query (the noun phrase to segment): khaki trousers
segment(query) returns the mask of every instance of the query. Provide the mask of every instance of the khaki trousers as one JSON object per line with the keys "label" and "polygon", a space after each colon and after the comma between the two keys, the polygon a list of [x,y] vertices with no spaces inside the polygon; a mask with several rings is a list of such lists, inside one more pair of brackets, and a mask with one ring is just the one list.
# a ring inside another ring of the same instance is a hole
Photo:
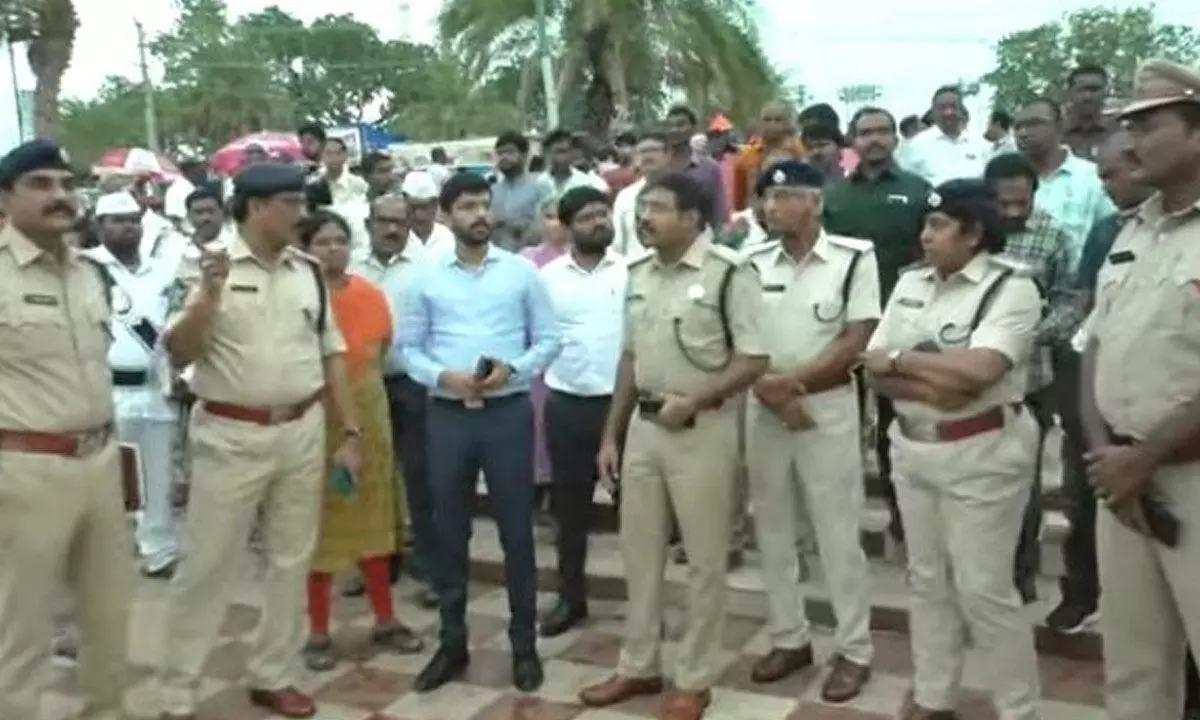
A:
{"label": "khaki trousers", "polygon": [[[747,424],[749,483],[756,516],[755,524],[768,598],[768,625],[773,648],[798,649],[812,642],[798,580],[799,562],[795,548],[803,521],[810,518],[837,620],[836,651],[850,661],[865,666],[871,663],[869,571],[860,536],[860,522],[865,501],[858,413],[853,389],[846,387],[809,398],[806,403],[817,427],[800,433],[790,430],[770,411],[753,399],[749,401]],[[804,519],[799,516],[803,509],[811,510]]]}
{"label": "khaki trousers", "polygon": [[1173,550],[1129,530],[1102,506],[1098,511],[1097,524],[1101,614],[1100,625],[1104,640],[1106,706],[1111,720],[1177,720],[1182,716],[1185,694],[1184,670],[1187,647],[1200,648],[1200,497],[1200,462],[1161,469],[1155,477],[1154,490],[1182,523],[1181,543]]}
{"label": "khaki trousers", "polygon": [[296,683],[298,656],[304,641],[305,582],[317,539],[322,487],[327,472],[324,408],[318,403],[297,421],[268,427],[211,416],[198,404],[192,413],[189,440],[192,472],[187,518],[181,530],[182,557],[169,588],[162,681],[164,712],[185,715],[195,712],[195,690],[226,613],[228,600],[242,566],[248,540],[260,504],[263,510],[266,564],[265,603],[256,641],[248,666],[251,688],[276,691]]}
{"label": "khaki trousers", "polygon": [[906,533],[909,577],[912,593],[910,625],[913,656],[915,702],[930,710],[954,710],[965,658],[967,631],[986,662],[986,673],[1000,720],[1037,720],[1040,697],[1038,667],[1030,621],[1025,618],[1013,581],[1014,552],[1030,490],[1038,430],[1030,413],[1007,410],[1005,427],[954,442],[916,442],[902,434],[903,418],[893,422],[889,431],[897,497]]}
{"label": "khaki trousers", "polygon": [[627,434],[621,479],[620,539],[629,594],[624,645],[618,665],[618,674],[628,677],[646,677],[659,675],[665,562],[671,509],[679,522],[682,541],[689,560],[686,625],[676,664],[675,686],[684,691],[699,691],[713,686],[721,670],[720,660],[725,606],[727,553],[734,507],[734,486],[738,462],[738,415],[735,407],[698,414],[694,428],[673,432],[635,416]]}
{"label": "khaki trousers", "polygon": [[128,620],[132,581],[131,539],[125,519],[116,444],[111,442],[92,455],[76,458],[0,451],[0,719],[37,720],[41,693],[45,688],[56,614],[62,607],[62,578],[66,576],[69,596],[74,599],[73,614],[81,630],[79,677],[87,702],[81,718],[88,720],[121,718],[126,678]]}

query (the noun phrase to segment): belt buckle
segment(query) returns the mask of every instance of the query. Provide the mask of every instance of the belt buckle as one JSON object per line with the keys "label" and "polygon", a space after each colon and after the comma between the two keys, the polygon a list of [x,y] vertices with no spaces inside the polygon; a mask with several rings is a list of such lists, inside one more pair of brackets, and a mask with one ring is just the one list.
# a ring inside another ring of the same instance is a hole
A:
{"label": "belt buckle", "polygon": [[88,457],[96,453],[106,444],[108,437],[108,429],[94,430],[76,434],[76,446],[74,455],[77,457]]}
{"label": "belt buckle", "polygon": [[919,442],[935,442],[940,440],[940,422],[906,420],[900,419],[900,427],[902,434],[907,438]]}

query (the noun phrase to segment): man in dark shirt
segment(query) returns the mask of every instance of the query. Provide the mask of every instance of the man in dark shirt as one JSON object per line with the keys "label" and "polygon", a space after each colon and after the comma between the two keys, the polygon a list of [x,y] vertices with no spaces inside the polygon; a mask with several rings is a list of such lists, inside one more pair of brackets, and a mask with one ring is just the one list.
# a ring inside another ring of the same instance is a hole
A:
{"label": "man in dark shirt", "polygon": [[1073,70],[1068,77],[1067,127],[1063,140],[1075,155],[1095,162],[1101,146],[1106,139],[1118,129],[1115,123],[1104,115],[1105,101],[1107,97],[1109,79],[1107,71],[1102,67],[1095,65],[1080,65]]}
{"label": "man in dark shirt", "polygon": [[[885,304],[895,286],[902,268],[922,257],[920,238],[931,188],[924,179],[900,169],[893,160],[898,141],[896,121],[888,111],[875,107],[863,107],[852,117],[849,128],[853,148],[860,158],[859,164],[849,176],[826,186],[824,205],[824,227],[828,233],[871,240],[874,245],[881,287],[880,300]],[[889,399],[879,397],[876,442],[881,490],[885,493],[892,512],[891,533],[898,542],[903,540],[903,532],[891,482],[890,444],[885,429],[895,415]]]}
{"label": "man in dark shirt", "polygon": [[675,105],[668,110],[664,123],[665,130],[669,144],[669,162],[671,171],[685,174],[702,187],[708,199],[708,211],[704,219],[712,227],[721,228],[728,219],[723,176],[719,165],[707,155],[696,154],[691,147],[691,140],[698,127],[698,119],[694,111],[683,105]]}

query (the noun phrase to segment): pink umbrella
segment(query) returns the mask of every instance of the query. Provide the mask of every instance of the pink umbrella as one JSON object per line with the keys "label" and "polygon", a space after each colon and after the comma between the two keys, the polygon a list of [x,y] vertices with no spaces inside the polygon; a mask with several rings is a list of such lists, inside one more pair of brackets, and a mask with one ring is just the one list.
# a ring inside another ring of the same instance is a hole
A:
{"label": "pink umbrella", "polygon": [[301,145],[298,136],[294,133],[274,132],[264,131],[239,137],[217,150],[210,159],[210,166],[219,173],[230,176],[238,172],[246,163],[248,152],[253,153],[255,148],[260,149],[268,158],[294,160],[302,157]]}
{"label": "pink umbrella", "polygon": [[134,147],[110,149],[103,154],[92,168],[94,174],[103,176],[117,174],[140,176],[148,175],[163,179],[172,179],[180,176],[180,172],[176,165],[164,156],[143,148]]}

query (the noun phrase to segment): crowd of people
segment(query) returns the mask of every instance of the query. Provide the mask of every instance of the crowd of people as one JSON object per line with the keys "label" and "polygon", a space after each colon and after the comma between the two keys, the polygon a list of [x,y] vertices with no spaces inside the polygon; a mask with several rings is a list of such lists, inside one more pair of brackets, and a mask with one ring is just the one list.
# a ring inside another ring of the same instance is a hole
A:
{"label": "crowd of people", "polygon": [[[532,693],[544,680],[536,642],[588,622],[587,552],[597,482],[617,500],[627,593],[625,642],[611,677],[578,693],[589,708],[665,692],[658,718],[700,720],[719,675],[727,570],[750,533],[762,556],[770,648],[751,669],[754,682],[772,683],[821,663],[824,701],[850,702],[871,684],[870,569],[860,541],[865,453],[874,454],[892,506],[891,534],[906,547],[914,680],[900,720],[953,719],[967,646],[983,654],[1001,720],[1041,717],[1034,635],[1022,605],[1035,600],[1042,512],[1041,457],[1049,429],[1063,428],[1063,483],[1070,523],[1060,601],[1045,622],[1055,633],[1079,633],[1098,621],[1104,644],[1106,709],[1113,720],[1178,720],[1185,708],[1185,651],[1200,640],[1193,523],[1200,520],[1197,372],[1200,209],[1200,71],[1150,61],[1118,116],[1105,115],[1107,72],[1081,66],[1066,79],[1065,106],[1047,96],[991,118],[985,135],[970,135],[960,89],[938,88],[924,123],[861,107],[843,128],[830,107],[765,106],[751,138],[738,144],[727,122],[705,129],[689,107],[671,107],[660,126],[618,136],[600,151],[566,130],[547,134],[535,163],[529,140],[515,131],[496,138],[494,177],[436,167],[399,173],[388,155],[369,153],[352,173],[344,145],[313,124],[300,129],[304,162],[281,162],[250,150],[235,178],[214,183],[198,162],[158,208],[140,187],[108,187],[82,224],[69,160],[53,141],[33,140],[0,159],[0,574],[0,718],[35,718],[54,628],[81,630],[80,676],[89,720],[121,718],[131,590],[125,511],[135,511],[142,574],[168,584],[160,679],[164,720],[195,719],[197,686],[239,576],[235,558],[260,534],[266,605],[246,677],[252,703],[282,717],[314,717],[316,702],[297,687],[298,666],[325,672],[341,662],[329,630],[336,575],[370,600],[373,644],[388,653],[420,653],[425,641],[404,623],[392,587],[402,571],[423,583],[416,601],[439,611],[437,646],[413,687],[428,693],[463,675],[470,663],[467,614],[473,496],[482,477],[503,546],[514,687]],[[815,658],[799,580],[809,554],[819,556],[837,620],[831,656]],[[673,542],[687,566],[687,618],[670,679],[662,671],[664,571]],[[541,507],[553,517],[559,599],[537,609],[534,528]],[[175,448],[184,447],[186,493],[177,492]],[[865,448],[862,429],[874,413],[880,430]]]}

